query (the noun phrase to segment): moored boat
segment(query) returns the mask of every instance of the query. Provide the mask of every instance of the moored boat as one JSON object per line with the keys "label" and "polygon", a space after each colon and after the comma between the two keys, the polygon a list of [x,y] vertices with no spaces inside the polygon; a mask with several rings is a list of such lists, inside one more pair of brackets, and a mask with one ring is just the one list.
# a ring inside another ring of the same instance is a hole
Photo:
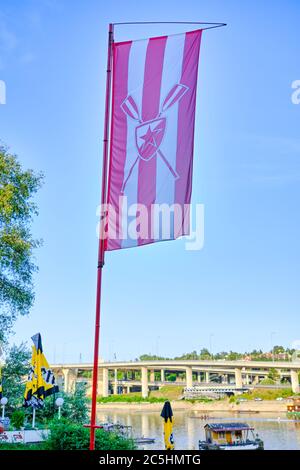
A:
{"label": "moored boat", "polygon": [[199,450],[264,450],[264,444],[257,434],[254,434],[254,428],[250,427],[247,423],[240,423],[209,423],[204,426],[205,432],[205,441],[199,441]]}
{"label": "moored boat", "polygon": [[133,439],[136,444],[151,444],[155,443],[155,438],[149,438],[145,437],[141,436],[143,437],[135,438]]}
{"label": "moored boat", "polygon": [[289,400],[293,401],[287,405],[287,416],[296,419],[300,419],[300,397],[298,396],[294,397],[290,397]]}

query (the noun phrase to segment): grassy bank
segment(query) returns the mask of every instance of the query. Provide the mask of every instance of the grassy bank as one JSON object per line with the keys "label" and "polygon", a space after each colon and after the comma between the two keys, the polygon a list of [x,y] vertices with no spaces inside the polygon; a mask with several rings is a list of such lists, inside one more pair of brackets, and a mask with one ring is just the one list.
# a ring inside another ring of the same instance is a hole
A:
{"label": "grassy bank", "polygon": [[254,400],[255,398],[259,398],[263,400],[275,400],[278,398],[283,398],[285,399],[295,394],[291,391],[293,390],[288,388],[277,389],[273,389],[264,388],[260,389],[255,389],[251,391],[240,396],[233,397],[237,400],[240,398],[251,400]]}
{"label": "grassy bank", "polygon": [[167,399],[171,401],[173,400],[177,400],[181,399],[183,392],[183,387],[181,386],[168,385],[161,387],[159,390],[151,391],[150,394],[151,397],[158,397],[156,398],[163,397],[167,397]]}
{"label": "grassy bank", "polygon": [[161,403],[168,399],[167,398],[159,397],[160,398],[154,397],[143,398],[140,394],[136,394],[132,393],[134,394],[111,395],[107,397],[98,397],[97,400],[98,403]]}
{"label": "grassy bank", "polygon": [[279,398],[285,399],[294,395],[291,389],[282,388],[278,389],[271,389],[267,388],[255,389],[241,395],[232,396],[230,399],[226,398],[214,399],[205,397],[194,399],[189,399],[181,401],[182,396],[182,386],[163,386],[161,389],[150,392],[148,398],[143,398],[140,393],[133,393],[118,395],[111,395],[108,397],[98,397],[97,402],[104,404],[115,403],[150,404],[163,403],[164,401],[169,400],[174,402],[179,401],[183,404],[188,403],[194,404],[207,403],[216,404],[221,402],[225,403],[226,402],[239,404],[240,400],[252,401],[256,399],[260,399],[263,401],[273,401]]}
{"label": "grassy bank", "polygon": [[101,396],[97,398],[98,403],[123,403],[121,402],[130,403],[162,403],[167,400],[173,401],[181,399],[182,393],[182,386],[163,386],[160,390],[150,391],[148,398],[143,398],[140,393],[133,393],[117,395],[111,395],[107,397],[101,397]]}

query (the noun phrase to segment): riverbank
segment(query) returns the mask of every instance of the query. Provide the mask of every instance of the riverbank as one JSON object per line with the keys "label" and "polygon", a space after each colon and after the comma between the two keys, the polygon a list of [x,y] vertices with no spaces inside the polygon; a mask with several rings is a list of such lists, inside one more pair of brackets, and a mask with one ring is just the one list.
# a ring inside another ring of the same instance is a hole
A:
{"label": "riverbank", "polygon": [[[199,402],[193,403],[182,400],[177,401],[171,401],[173,411],[184,411],[188,410],[192,412],[223,412],[254,413],[286,413],[288,400],[278,401],[274,400],[262,401],[250,401],[238,403],[230,403],[229,400],[225,400],[206,402]],[[163,408],[161,403],[150,403],[144,402],[138,403],[113,402],[109,403],[97,403],[97,411],[132,411],[141,412],[139,411],[148,412],[159,411]]]}
{"label": "riverbank", "polygon": [[[285,412],[261,412],[257,413],[245,412],[240,414],[232,411],[222,411],[216,410],[205,412],[199,410],[193,411],[198,404],[190,404],[186,410],[182,409],[182,404],[178,403],[174,403],[173,409],[174,413],[174,421],[173,432],[176,450],[197,450],[199,440],[205,440],[205,431],[204,427],[206,423],[233,422],[245,422],[252,426],[265,443],[265,449],[270,450],[295,450],[300,448],[300,432],[299,423],[287,417]],[[98,406],[97,415],[97,422],[102,423],[111,422],[116,423],[120,423],[131,428],[134,437],[140,438],[141,436],[148,437],[155,440],[154,444],[142,445],[144,450],[164,450],[163,420],[160,415],[161,408],[150,406],[149,407],[143,406],[143,409],[126,405],[121,409],[115,409],[105,410]]]}

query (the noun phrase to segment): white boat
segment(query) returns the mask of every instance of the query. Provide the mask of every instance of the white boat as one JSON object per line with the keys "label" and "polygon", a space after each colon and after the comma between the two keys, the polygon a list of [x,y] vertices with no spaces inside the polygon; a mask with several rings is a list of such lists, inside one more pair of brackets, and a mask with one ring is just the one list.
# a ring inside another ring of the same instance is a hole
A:
{"label": "white boat", "polygon": [[206,441],[199,441],[199,450],[228,450],[232,451],[239,450],[264,450],[264,444],[257,434],[254,434],[254,428],[245,423],[240,423],[209,423],[204,426]]}

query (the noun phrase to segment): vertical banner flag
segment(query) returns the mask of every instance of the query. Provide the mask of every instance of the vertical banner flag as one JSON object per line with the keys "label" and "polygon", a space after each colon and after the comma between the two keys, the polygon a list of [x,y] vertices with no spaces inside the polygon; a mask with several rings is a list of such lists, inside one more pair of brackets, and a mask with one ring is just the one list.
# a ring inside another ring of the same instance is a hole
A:
{"label": "vertical banner flag", "polygon": [[197,77],[201,36],[201,29],[191,32],[142,40],[113,43],[113,73],[111,135],[107,206],[105,210],[105,251],[139,246],[164,240],[171,240],[190,233],[189,208],[191,198],[195,112]]}
{"label": "vertical banner flag", "polygon": [[42,346],[41,335],[38,333],[31,338],[34,344],[32,348],[32,353],[31,366],[26,384],[24,399],[24,407],[42,408],[44,404],[44,399],[48,396],[58,392],[59,391],[58,387],[55,383],[55,378],[44,355]]}
{"label": "vertical banner flag", "polygon": [[163,417],[164,423],[164,437],[165,449],[168,450],[173,450],[175,446],[174,446],[173,425],[173,413],[170,402],[166,401],[164,404],[161,414],[162,419]]}

